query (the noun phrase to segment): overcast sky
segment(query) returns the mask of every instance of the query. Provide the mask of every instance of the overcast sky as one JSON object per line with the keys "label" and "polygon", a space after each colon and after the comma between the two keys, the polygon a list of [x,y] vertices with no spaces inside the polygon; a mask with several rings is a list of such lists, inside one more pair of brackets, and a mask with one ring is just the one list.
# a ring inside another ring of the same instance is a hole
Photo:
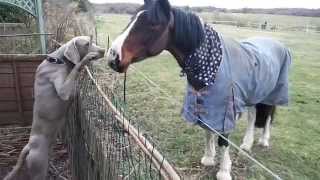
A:
{"label": "overcast sky", "polygon": [[[213,6],[221,8],[242,8],[246,7],[253,8],[320,8],[320,0],[169,0],[171,4],[181,6],[189,5],[187,6]],[[124,2],[137,3],[142,4],[144,0],[89,0],[90,2],[97,3],[117,3]]]}

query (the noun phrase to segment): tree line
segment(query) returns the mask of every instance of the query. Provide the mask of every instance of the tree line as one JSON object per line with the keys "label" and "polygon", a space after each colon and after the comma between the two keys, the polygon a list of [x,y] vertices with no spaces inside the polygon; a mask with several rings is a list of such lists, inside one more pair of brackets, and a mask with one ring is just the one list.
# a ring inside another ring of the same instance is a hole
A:
{"label": "tree line", "polygon": [[[182,9],[190,10],[196,12],[219,12],[240,13],[245,13],[266,14],[286,15],[299,16],[316,17],[320,17],[320,9],[316,9],[294,8],[278,8],[270,9],[252,8],[232,9],[218,8],[210,6],[202,7],[192,7],[184,6],[180,8],[184,8]],[[93,7],[95,12],[99,14],[109,13],[124,14],[134,14],[140,5],[139,4],[129,3],[112,3],[108,4],[95,4],[91,7]]]}

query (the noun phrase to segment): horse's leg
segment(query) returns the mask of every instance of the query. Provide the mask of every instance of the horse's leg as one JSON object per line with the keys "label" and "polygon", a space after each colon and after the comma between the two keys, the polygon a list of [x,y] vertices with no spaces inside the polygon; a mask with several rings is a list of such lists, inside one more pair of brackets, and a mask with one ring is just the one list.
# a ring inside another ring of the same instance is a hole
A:
{"label": "horse's leg", "polygon": [[214,166],[215,164],[215,153],[216,155],[215,146],[215,138],[213,133],[208,130],[206,130],[206,145],[204,155],[201,160],[201,163],[205,166]]}
{"label": "horse's leg", "polygon": [[256,114],[256,110],[255,106],[251,106],[253,107],[248,107],[248,122],[245,137],[244,135],[242,146],[241,144],[240,148],[249,152],[251,151],[251,148],[253,144],[254,140],[254,132],[255,126]]}
{"label": "horse's leg", "polygon": [[259,144],[263,146],[268,147],[269,145],[270,134],[271,128],[271,124],[274,118],[276,107],[274,106],[263,104],[257,104],[256,107],[256,121],[255,126],[259,128],[263,128],[263,132],[261,137],[259,140]]}
{"label": "horse's leg", "polygon": [[263,129],[262,135],[259,139],[258,144],[265,147],[269,147],[269,141],[270,137],[271,125],[272,119],[270,115],[269,115],[266,122],[265,127]]}
{"label": "horse's leg", "polygon": [[[218,172],[216,176],[217,176],[217,180],[230,180],[232,179],[231,174],[231,166],[232,164],[229,152],[229,146],[228,142],[220,137],[219,136],[218,143],[221,152],[220,155],[220,167]],[[228,135],[223,135],[227,138],[228,138]]]}

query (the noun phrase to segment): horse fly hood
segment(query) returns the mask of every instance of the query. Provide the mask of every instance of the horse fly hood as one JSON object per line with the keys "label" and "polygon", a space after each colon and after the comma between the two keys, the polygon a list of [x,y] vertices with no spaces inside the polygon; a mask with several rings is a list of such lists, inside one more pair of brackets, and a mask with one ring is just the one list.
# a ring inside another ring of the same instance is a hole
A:
{"label": "horse fly hood", "polygon": [[214,129],[222,133],[229,133],[235,128],[235,117],[237,113],[244,111],[246,106],[252,106],[259,103],[270,105],[288,105],[288,74],[291,58],[289,50],[277,41],[266,38],[252,38],[239,42],[225,37],[217,33],[206,25],[206,34],[203,45],[187,58],[184,70],[187,75],[188,82],[182,115],[186,121],[195,124],[199,124],[210,129]]}
{"label": "horse fly hood", "polygon": [[191,54],[185,58],[182,73],[187,75],[188,82],[197,90],[199,90],[204,87],[213,84],[215,80],[216,74],[220,65],[222,58],[222,51],[220,39],[217,32],[213,28],[206,24],[204,26],[205,38],[200,47],[199,47]]}

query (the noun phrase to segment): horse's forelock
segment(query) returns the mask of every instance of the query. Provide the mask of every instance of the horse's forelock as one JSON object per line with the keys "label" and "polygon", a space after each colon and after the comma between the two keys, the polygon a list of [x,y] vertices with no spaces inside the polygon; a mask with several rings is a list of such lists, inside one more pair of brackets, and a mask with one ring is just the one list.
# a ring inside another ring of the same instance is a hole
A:
{"label": "horse's forelock", "polygon": [[171,7],[168,1],[166,0],[155,0],[157,1],[150,0],[139,8],[137,10],[135,14],[132,18],[133,19],[140,11],[145,10],[147,15],[148,21],[152,22],[154,24],[166,24],[168,23],[170,19]]}

